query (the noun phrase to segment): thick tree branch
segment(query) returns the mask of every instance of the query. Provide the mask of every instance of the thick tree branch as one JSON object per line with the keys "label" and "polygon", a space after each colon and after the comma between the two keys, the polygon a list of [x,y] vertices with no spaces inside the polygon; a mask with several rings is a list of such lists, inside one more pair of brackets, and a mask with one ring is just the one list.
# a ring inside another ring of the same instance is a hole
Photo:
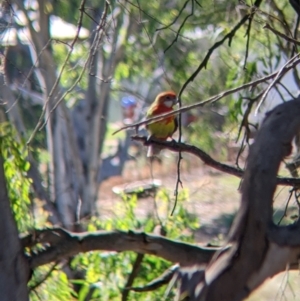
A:
{"label": "thick tree branch", "polygon": [[[165,141],[157,140],[153,138],[149,139],[143,136],[132,136],[133,141],[134,140],[143,142],[145,146],[152,144],[154,144],[164,148],[168,149],[175,152],[186,152],[195,155],[207,165],[222,172],[233,175],[237,177],[242,178],[244,174],[244,170],[225,164],[221,163],[215,160],[206,153],[200,149],[193,145],[186,144],[181,142],[176,142],[175,140],[169,141]],[[277,185],[290,186],[295,186],[300,185],[300,178],[293,178],[277,177]]]}
{"label": "thick tree branch", "polygon": [[127,231],[129,232],[119,231],[111,231],[113,232],[100,231],[92,233],[80,233],[80,234],[69,232],[61,228],[40,230],[22,239],[23,247],[28,246],[32,246],[38,243],[49,245],[45,250],[33,255],[30,259],[30,266],[32,269],[45,264],[65,258],[73,256],[81,252],[87,252],[96,250],[115,251],[119,252],[126,251],[132,251],[144,254],[150,254],[155,255],[175,263],[179,262],[181,266],[205,263],[209,261],[213,255],[219,248],[198,247],[198,246],[171,240],[160,236],[151,235],[139,232]]}
{"label": "thick tree branch", "polygon": [[245,298],[266,279],[273,276],[292,264],[297,263],[300,253],[300,247],[290,247],[290,241],[284,240],[283,235],[280,246],[272,241],[282,229],[289,238],[293,238],[291,226],[282,226],[276,231],[272,221],[273,207],[273,198],[277,183],[276,177],[280,164],[284,157],[290,154],[292,148],[291,142],[296,133],[300,131],[300,97],[296,100],[292,100],[277,107],[268,114],[251,147],[242,186],[242,195],[241,206],[235,219],[229,235],[231,248],[222,254],[215,256],[208,266],[203,277],[197,284],[199,291],[195,287],[189,300],[230,301],[237,301]]}

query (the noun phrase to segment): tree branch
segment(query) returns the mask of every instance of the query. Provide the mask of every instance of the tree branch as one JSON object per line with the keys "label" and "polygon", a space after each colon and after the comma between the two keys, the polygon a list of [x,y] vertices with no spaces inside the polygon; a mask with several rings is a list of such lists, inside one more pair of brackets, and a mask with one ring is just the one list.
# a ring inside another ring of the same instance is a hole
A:
{"label": "tree branch", "polygon": [[32,246],[38,243],[43,244],[48,247],[38,253],[33,255],[30,259],[30,267],[33,269],[39,266],[73,256],[81,252],[86,252],[98,250],[104,251],[115,251],[119,252],[126,251],[132,251],[144,254],[152,254],[175,263],[179,262],[181,266],[205,263],[209,261],[213,255],[219,248],[198,247],[194,245],[171,240],[160,236],[150,235],[145,233],[129,231],[128,232],[120,231],[114,231],[110,232],[104,231],[100,231],[92,233],[80,233],[80,234],[69,232],[61,228],[54,229],[39,230],[28,236],[22,238],[23,247],[28,246]]}
{"label": "tree branch", "polygon": [[[219,162],[215,160],[205,152],[193,145],[186,144],[181,142],[176,142],[175,140],[169,141],[165,141],[157,140],[153,138],[149,139],[143,136],[132,136],[131,138],[134,140],[143,142],[143,144],[147,146],[151,144],[157,145],[163,148],[165,148],[175,152],[186,152],[195,155],[207,165],[222,172],[233,175],[237,177],[242,178],[244,174],[244,170],[225,164]],[[277,185],[290,186],[295,186],[300,185],[300,178],[295,178],[277,177]]]}

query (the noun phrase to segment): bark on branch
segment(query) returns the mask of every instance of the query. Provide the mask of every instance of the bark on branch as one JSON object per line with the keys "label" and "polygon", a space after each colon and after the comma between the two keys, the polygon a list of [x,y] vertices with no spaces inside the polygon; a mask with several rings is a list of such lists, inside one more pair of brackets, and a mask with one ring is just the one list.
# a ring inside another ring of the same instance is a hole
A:
{"label": "bark on branch", "polygon": [[122,231],[115,231],[109,232],[105,231],[101,231],[90,233],[75,233],[69,232],[61,228],[40,230],[28,236],[22,238],[23,247],[31,247],[38,243],[49,245],[44,250],[32,256],[30,260],[30,267],[33,269],[39,266],[55,261],[73,256],[81,252],[87,252],[96,250],[121,252],[124,251],[132,251],[144,254],[150,254],[155,255],[175,263],[180,263],[181,266],[191,265],[197,263],[206,263],[211,259],[213,255],[220,248],[211,248],[201,247],[168,239],[164,237],[146,234],[141,232],[136,232],[130,231],[126,232]]}
{"label": "bark on branch", "polygon": [[299,242],[299,221],[293,226],[274,227],[272,219],[273,209],[273,196],[278,182],[276,176],[281,162],[284,157],[290,154],[292,148],[291,142],[296,133],[300,131],[300,98],[278,106],[268,114],[259,132],[253,145],[251,146],[246,169],[242,186],[242,195],[241,206],[232,227],[229,237],[230,249],[214,257],[204,272],[201,276],[191,273],[190,279],[197,277],[198,281],[184,281],[181,287],[181,294],[189,294],[191,300],[210,300],[235,301],[242,300],[246,297],[265,280],[284,270],[292,263],[297,263],[300,253]]}

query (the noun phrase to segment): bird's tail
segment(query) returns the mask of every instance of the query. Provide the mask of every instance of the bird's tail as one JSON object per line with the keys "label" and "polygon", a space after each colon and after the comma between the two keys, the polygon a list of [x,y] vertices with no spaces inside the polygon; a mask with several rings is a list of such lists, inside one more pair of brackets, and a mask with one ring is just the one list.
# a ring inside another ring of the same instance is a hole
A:
{"label": "bird's tail", "polygon": [[154,145],[150,145],[149,147],[148,145],[147,157],[151,157],[158,156],[161,150],[162,149],[158,146]]}

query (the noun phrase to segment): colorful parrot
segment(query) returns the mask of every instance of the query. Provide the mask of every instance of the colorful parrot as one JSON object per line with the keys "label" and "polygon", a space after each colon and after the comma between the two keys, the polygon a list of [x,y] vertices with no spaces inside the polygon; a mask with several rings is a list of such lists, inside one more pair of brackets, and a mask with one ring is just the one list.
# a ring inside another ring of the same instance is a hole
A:
{"label": "colorful parrot", "polygon": [[[166,141],[169,137],[171,138],[173,134],[177,129],[178,125],[177,120],[175,116],[171,116],[162,120],[146,125],[146,127],[151,137],[161,140]],[[166,113],[173,111],[173,106],[177,103],[177,99],[176,94],[172,91],[166,91],[158,94],[155,100],[149,108],[146,114],[147,119],[161,114]],[[150,145],[148,148],[147,157],[152,157],[158,155],[161,149],[159,146]]]}

